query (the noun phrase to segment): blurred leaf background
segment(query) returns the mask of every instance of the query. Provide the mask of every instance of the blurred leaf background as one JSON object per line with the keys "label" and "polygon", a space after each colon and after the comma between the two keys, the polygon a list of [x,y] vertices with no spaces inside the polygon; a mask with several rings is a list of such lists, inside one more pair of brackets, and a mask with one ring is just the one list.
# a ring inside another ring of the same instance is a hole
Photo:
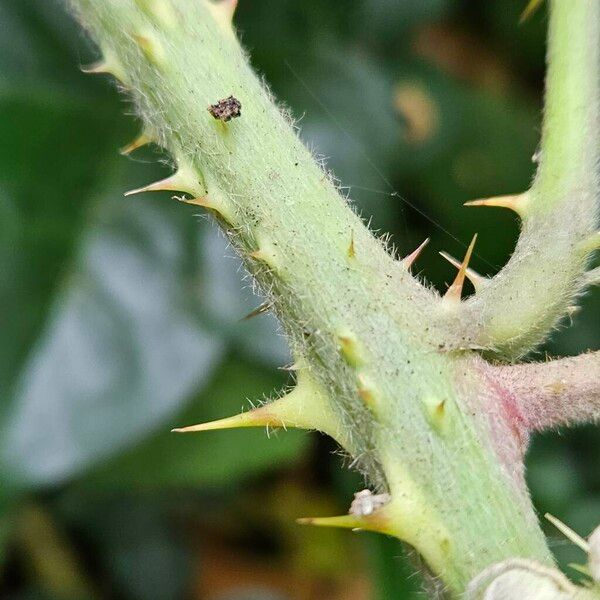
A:
{"label": "blurred leaf background", "polygon": [[[281,368],[288,360],[286,345],[270,315],[240,320],[262,302],[253,296],[238,261],[211,222],[165,196],[122,198],[122,192],[169,172],[159,149],[143,149],[127,160],[117,154],[139,128],[128,103],[108,78],[84,76],[78,69],[98,56],[57,0],[0,0],[0,486],[0,596],[9,599],[164,599],[251,600],[322,599],[375,600],[422,598],[415,568],[395,541],[365,534],[309,530],[293,523],[297,516],[343,512],[363,481],[348,470],[328,439],[300,432],[233,431],[183,437],[168,434],[171,427],[229,415],[290,382]],[[540,124],[546,18],[543,10],[519,27],[522,0],[347,0],[343,2],[316,0],[241,0],[236,22],[256,68],[300,121],[305,142],[326,160],[355,205],[375,229],[391,232],[399,252],[408,253],[428,235],[433,240],[417,267],[441,291],[453,276],[453,268],[436,254],[441,248],[459,257],[474,231],[480,232],[474,268],[492,275],[509,256],[519,227],[514,217],[500,211],[463,209],[462,202],[485,195],[522,191],[532,177]],[[599,431],[591,427],[537,437],[528,458],[529,481],[537,508],[555,514],[585,536],[600,520]],[[600,348],[599,290],[585,296],[582,311],[539,352],[556,356]],[[548,530],[560,563],[583,561],[577,550]]]}

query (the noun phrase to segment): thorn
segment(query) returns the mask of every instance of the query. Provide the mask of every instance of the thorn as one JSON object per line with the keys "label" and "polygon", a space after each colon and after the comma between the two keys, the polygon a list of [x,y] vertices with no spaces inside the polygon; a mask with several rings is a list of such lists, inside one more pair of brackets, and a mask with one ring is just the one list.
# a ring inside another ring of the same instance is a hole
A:
{"label": "thorn", "polygon": [[474,200],[464,203],[464,206],[485,206],[509,208],[514,211],[523,218],[525,216],[528,203],[528,195],[525,193],[522,194],[501,196]]}
{"label": "thorn", "polygon": [[[202,207],[214,211],[228,223],[233,224],[234,219],[229,208],[221,195],[219,194],[213,188],[213,194],[191,198],[182,197],[177,199],[182,202],[188,204]],[[218,197],[221,200],[217,200]]]}
{"label": "thorn", "polygon": [[360,355],[359,346],[353,334],[349,333],[344,333],[338,336],[338,341],[342,355],[349,365],[356,368],[361,365],[363,361]]}
{"label": "thorn", "polygon": [[265,313],[269,311],[273,306],[272,302],[268,301],[262,304],[241,319],[243,321],[249,320],[255,317]]}
{"label": "thorn", "polygon": [[461,298],[464,281],[466,276],[466,272],[477,238],[477,234],[475,234],[468,248],[455,279],[444,295],[443,300],[454,302],[460,302]]}
{"label": "thorn", "polygon": [[292,372],[293,371],[297,371],[301,369],[301,366],[300,362],[295,362],[292,364],[287,366],[279,367],[279,370],[288,371]]}
{"label": "thorn", "polygon": [[173,191],[188,193],[195,196],[200,196],[201,188],[197,177],[192,169],[181,165],[176,172],[169,177],[146,186],[125,192],[125,196],[146,192]]}
{"label": "thorn", "polygon": [[177,433],[184,433],[237,428],[258,427],[264,426],[269,427],[284,428],[288,427],[320,431],[329,435],[341,443],[344,437],[341,433],[342,429],[337,417],[331,410],[328,398],[319,386],[300,371],[298,377],[298,383],[292,391],[278,399],[243,413],[230,417],[210,422],[171,430]]}
{"label": "thorn", "polygon": [[143,35],[135,33],[137,34],[131,34],[132,39],[135,41],[148,60],[157,66],[163,66],[165,63],[165,53],[162,44],[151,34]]}
{"label": "thorn", "polygon": [[306,517],[297,519],[298,524],[324,527],[345,528],[354,530],[367,529],[365,526],[365,519],[354,515],[340,515],[342,516],[326,517]]}
{"label": "thorn", "polygon": [[[470,280],[474,287],[476,292],[480,291],[489,283],[489,279],[481,275],[472,269],[470,268],[466,268],[465,273],[466,277]],[[449,254],[443,251],[440,251],[439,254],[459,270],[461,267],[461,262],[456,259]]]}
{"label": "thorn", "polygon": [[270,243],[266,242],[259,243],[259,249],[249,253],[249,257],[253,259],[264,263],[272,269],[275,270],[277,269],[277,258],[275,253]]}
{"label": "thorn", "polygon": [[447,401],[444,399],[440,401],[438,398],[427,397],[422,400],[425,408],[425,412],[427,420],[433,429],[439,433],[444,433],[447,427],[448,421]]}
{"label": "thorn", "polygon": [[154,142],[154,137],[151,135],[144,129],[134,140],[119,150],[121,155],[127,156],[139,148],[146,145]]}
{"label": "thorn", "polygon": [[355,494],[348,514],[330,517],[313,517],[297,519],[299,524],[360,530],[373,531],[383,533],[391,533],[389,513],[387,507],[391,499],[389,494],[374,494],[369,490],[363,490]]}
{"label": "thorn", "polygon": [[543,0],[530,0],[528,4],[522,13],[519,20],[519,24],[521,25],[531,17],[542,4]]}
{"label": "thorn", "polygon": [[220,26],[233,34],[232,22],[238,4],[238,0],[221,0],[217,2],[209,0],[208,5],[209,9]]}
{"label": "thorn", "polygon": [[82,66],[81,71],[86,74],[109,74],[113,76],[123,83],[125,82],[126,78],[125,72],[118,60],[113,52],[109,50],[105,50],[103,53],[103,58],[88,66]]}
{"label": "thorn", "polygon": [[584,552],[588,553],[590,549],[590,546],[587,541],[580,536],[574,531],[561,521],[549,513],[547,513],[543,516],[551,523],[568,539],[574,544],[581,548]]}
{"label": "thorn", "polygon": [[416,261],[423,250],[428,244],[430,242],[430,238],[426,238],[413,252],[402,259],[401,263],[405,266],[407,270],[411,268],[414,262]]}

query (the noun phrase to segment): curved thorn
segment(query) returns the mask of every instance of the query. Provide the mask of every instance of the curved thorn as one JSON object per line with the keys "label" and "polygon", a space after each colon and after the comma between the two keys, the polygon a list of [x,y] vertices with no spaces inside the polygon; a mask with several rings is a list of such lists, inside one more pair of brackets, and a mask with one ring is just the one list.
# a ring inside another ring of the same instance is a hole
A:
{"label": "curved thorn", "polygon": [[124,195],[127,196],[145,192],[176,191],[187,193],[200,196],[201,189],[197,178],[191,168],[184,167],[180,167],[174,174],[160,181],[126,192]]}
{"label": "curved thorn", "polygon": [[[481,275],[472,269],[468,267],[465,271],[466,277],[470,280],[474,287],[477,292],[484,288],[489,282],[488,278]],[[461,262],[453,257],[445,251],[440,251],[439,254],[459,270],[461,267]]]}
{"label": "curved thorn", "polygon": [[443,298],[445,301],[459,302],[461,298],[466,272],[477,238],[477,234],[475,234],[468,248],[455,279],[446,292]]}
{"label": "curved thorn", "polygon": [[430,238],[426,238],[414,251],[402,259],[401,263],[407,268],[405,269],[410,269],[413,264],[417,259],[423,250],[428,244],[430,242]]}
{"label": "curved thorn", "polygon": [[108,74],[113,76],[124,84],[126,77],[125,72],[116,57],[111,51],[106,50],[103,54],[104,54],[103,58],[90,65],[81,67],[81,71],[86,74]]}
{"label": "curved thorn", "polygon": [[120,149],[120,155],[127,156],[136,150],[141,147],[154,142],[153,136],[146,132],[147,131],[142,131],[134,140],[125,146]]}

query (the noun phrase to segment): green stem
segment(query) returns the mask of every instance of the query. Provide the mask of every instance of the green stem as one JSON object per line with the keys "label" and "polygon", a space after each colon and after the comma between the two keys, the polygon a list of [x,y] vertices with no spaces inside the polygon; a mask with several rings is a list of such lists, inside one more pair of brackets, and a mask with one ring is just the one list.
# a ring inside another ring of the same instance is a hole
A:
{"label": "green stem", "polygon": [[[361,527],[390,533],[412,544],[455,598],[463,592],[469,580],[489,565],[515,556],[552,563],[527,494],[522,475],[522,434],[513,402],[490,378],[478,357],[452,349],[482,340],[522,349],[526,334],[514,343],[511,332],[540,320],[534,313],[547,289],[526,290],[532,264],[531,247],[512,260],[504,274],[470,303],[461,304],[457,298],[442,299],[412,278],[405,264],[394,260],[352,211],[293,131],[249,66],[226,18],[228,2],[216,7],[201,0],[71,0],[73,6],[100,45],[111,69],[131,92],[148,133],[171,153],[180,170],[174,179],[157,187],[196,195],[194,203],[211,208],[265,293],[271,297],[299,364],[297,391],[237,423],[285,422],[326,431],[338,439],[376,488],[391,493],[391,501],[375,513],[311,520],[315,524]],[[553,11],[550,47],[571,64],[571,49],[557,40],[594,33],[586,22],[598,14],[595,0],[572,3],[572,11]],[[211,117],[207,107],[232,94],[242,103],[242,116],[225,124]],[[525,244],[538,243],[547,251],[550,235],[533,217],[524,227]],[[592,225],[577,223],[557,243],[560,251],[570,248]],[[533,303],[533,309],[512,306],[510,292]],[[584,260],[571,260],[558,289]],[[511,292],[505,286],[509,275],[524,289]],[[552,134],[548,132],[544,150],[552,155]],[[549,88],[563,85],[559,77],[549,77]],[[556,319],[550,315],[543,318],[545,328]],[[544,271],[545,278],[556,269],[555,264]],[[528,337],[538,339],[541,325]],[[468,321],[469,310],[477,319]]]}

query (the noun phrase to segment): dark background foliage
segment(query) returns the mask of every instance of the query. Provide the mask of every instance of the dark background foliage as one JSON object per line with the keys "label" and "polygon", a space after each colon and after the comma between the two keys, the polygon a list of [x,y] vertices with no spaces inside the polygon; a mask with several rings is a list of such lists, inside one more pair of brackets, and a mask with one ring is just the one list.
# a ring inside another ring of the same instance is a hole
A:
{"label": "dark background foliage", "polygon": [[[241,280],[240,265],[210,222],[165,196],[122,198],[123,191],[169,172],[158,149],[143,149],[127,160],[116,152],[139,128],[128,104],[107,77],[85,77],[77,68],[98,56],[56,0],[0,0],[0,465],[0,596],[10,599],[138,599],[201,598],[210,600],[357,599],[417,598],[420,584],[399,543],[373,535],[305,529],[295,524],[295,517],[343,512],[363,482],[345,468],[328,439],[300,432],[232,431],[183,437],[168,434],[171,427],[229,415],[289,382],[279,367],[288,362],[286,347],[271,316],[240,320],[261,302]],[[519,27],[522,0],[345,0],[242,0],[236,22],[256,68],[266,76],[278,98],[299,118],[304,139],[335,173],[360,212],[379,230],[391,232],[399,253],[408,253],[429,235],[433,240],[417,268],[442,291],[455,272],[436,252],[442,248],[459,257],[474,231],[480,232],[474,268],[492,275],[510,254],[519,226],[513,215],[497,210],[465,209],[461,203],[480,196],[522,191],[531,179],[539,131],[546,17],[543,10]],[[592,427],[536,437],[528,459],[529,480],[537,509],[552,512],[585,536],[600,520],[599,432]],[[599,290],[585,296],[582,309],[538,354],[570,355],[600,346]],[[549,529],[561,564],[584,559]]]}

